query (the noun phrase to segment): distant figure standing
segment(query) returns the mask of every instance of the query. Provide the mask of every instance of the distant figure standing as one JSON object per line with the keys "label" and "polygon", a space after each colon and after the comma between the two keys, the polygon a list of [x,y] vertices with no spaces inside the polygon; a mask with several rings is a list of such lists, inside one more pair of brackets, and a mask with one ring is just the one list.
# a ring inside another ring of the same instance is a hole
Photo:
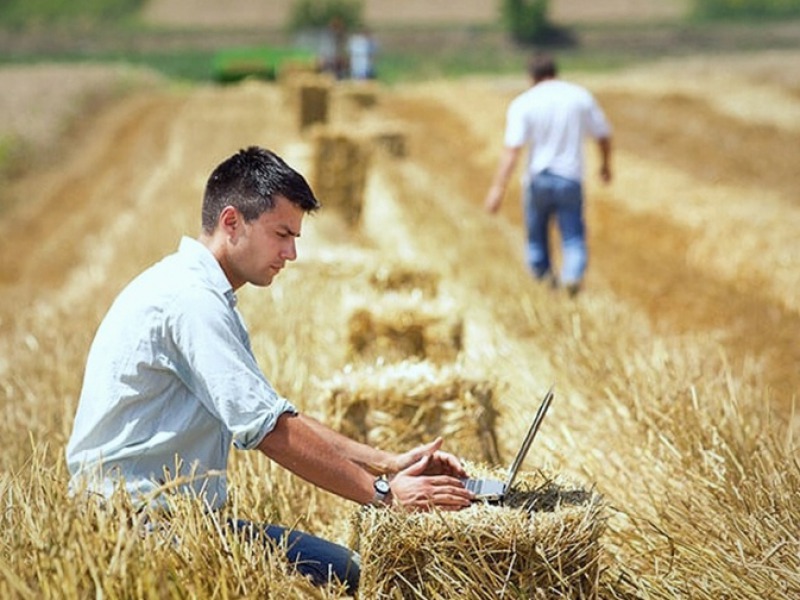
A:
{"label": "distant figure standing", "polygon": [[327,27],[324,31],[320,43],[319,54],[320,68],[322,72],[331,73],[337,79],[344,79],[347,75],[348,66],[347,53],[347,27],[343,20],[338,17],[334,17],[329,23]]}
{"label": "distant figure standing", "polygon": [[348,43],[348,49],[350,64],[350,78],[362,80],[375,78],[375,68],[374,64],[377,51],[377,45],[369,31],[366,29],[361,29],[350,36]]}
{"label": "distant figure standing", "polygon": [[[535,277],[564,287],[571,296],[580,290],[588,260],[583,209],[584,140],[588,135],[597,141],[601,157],[600,178],[605,184],[611,180],[611,128],[602,110],[590,92],[578,85],[557,79],[557,68],[553,58],[545,54],[535,54],[528,67],[533,86],[513,100],[507,110],[504,149],[495,177],[485,199],[485,209],[491,213],[497,212],[503,200],[508,181],[525,146],[529,146],[529,159],[523,179],[525,216],[527,233],[527,261]],[[563,262],[559,279],[552,271],[548,234],[549,222],[555,217],[561,234]]]}

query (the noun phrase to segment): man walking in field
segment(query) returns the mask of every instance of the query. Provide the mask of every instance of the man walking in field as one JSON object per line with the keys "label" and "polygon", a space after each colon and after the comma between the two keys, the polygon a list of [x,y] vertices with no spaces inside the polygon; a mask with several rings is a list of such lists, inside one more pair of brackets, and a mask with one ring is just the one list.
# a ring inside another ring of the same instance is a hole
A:
{"label": "man walking in field", "polygon": [[[533,86],[513,100],[507,110],[504,149],[495,177],[485,199],[485,208],[491,213],[497,212],[503,200],[508,182],[525,146],[529,149],[528,161],[523,178],[528,264],[535,277],[562,286],[573,296],[580,290],[588,260],[583,205],[584,140],[587,136],[596,139],[600,152],[600,178],[605,184],[611,180],[611,128],[602,110],[592,95],[583,87],[558,79],[555,61],[547,54],[537,54],[530,60],[529,71]],[[549,244],[549,225],[554,218],[562,238],[562,264],[559,278],[554,275]]]}
{"label": "man walking in field", "polygon": [[[178,251],[143,272],[121,292],[100,325],[88,356],[81,395],[67,452],[73,494],[87,492],[109,497],[122,485],[138,505],[167,506],[167,494],[176,490],[199,498],[210,511],[222,507],[226,500],[226,469],[231,444],[241,450],[256,449],[309,482],[357,503],[404,508],[458,510],[469,505],[472,497],[459,480],[467,474],[455,456],[440,451],[441,438],[402,454],[388,453],[351,440],[303,414],[272,387],[257,365],[245,326],[236,307],[235,291],[247,283],[267,287],[288,262],[294,260],[303,217],[320,206],[304,178],[271,151],[251,146],[224,161],[210,175],[203,198],[201,235],[196,239],[182,238]],[[331,575],[354,591],[359,579],[358,557],[348,549],[316,537],[279,526],[230,521],[231,528],[275,541],[275,547],[285,548],[290,561],[317,584],[327,583]]]}

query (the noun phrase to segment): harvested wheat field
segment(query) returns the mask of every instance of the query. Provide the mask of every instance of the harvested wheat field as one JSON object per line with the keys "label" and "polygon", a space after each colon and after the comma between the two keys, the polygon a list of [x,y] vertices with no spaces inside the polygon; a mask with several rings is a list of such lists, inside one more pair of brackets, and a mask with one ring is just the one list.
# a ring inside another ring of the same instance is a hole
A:
{"label": "harvested wheat field", "polygon": [[[477,459],[500,453],[499,467],[508,464],[542,393],[555,383],[555,400],[524,469],[570,479],[592,503],[549,514],[548,529],[534,523],[520,538],[532,554],[561,534],[577,563],[546,562],[548,576],[517,587],[493,574],[491,590],[480,588],[482,558],[451,546],[469,525],[464,519],[408,525],[431,532],[457,528],[433,558],[437,573],[466,572],[465,578],[437,581],[436,593],[451,597],[754,598],[800,597],[800,479],[794,407],[800,378],[800,170],[800,56],[793,52],[661,63],[607,75],[564,73],[594,90],[616,129],[615,179],[607,188],[598,184],[591,152],[587,193],[591,259],[586,289],[574,300],[532,282],[523,265],[518,186],[511,190],[501,214],[490,218],[480,206],[500,153],[505,105],[526,84],[522,78],[481,78],[402,85],[380,90],[376,103],[348,116],[347,131],[366,145],[382,127],[405,136],[402,156],[372,146],[358,221],[352,222],[332,208],[306,219],[298,259],[268,289],[244,288],[239,299],[260,364],[280,392],[322,419],[333,412],[330,388],[347,380],[345,402],[380,396],[380,413],[362,414],[360,423],[377,422],[402,401],[384,391],[375,370],[431,359],[430,376],[411,364],[401,381],[425,409],[407,414],[433,414],[424,403],[453,385],[451,411],[437,417],[462,436],[474,435]],[[313,170],[314,136],[297,127],[297,107],[289,104],[279,84],[247,82],[237,86],[143,89],[100,110],[73,136],[67,155],[5,191],[18,199],[3,216],[0,240],[0,374],[2,401],[0,588],[1,597],[340,597],[339,589],[313,589],[275,558],[229,539],[190,502],[163,531],[144,536],[122,498],[106,509],[77,506],[67,498],[63,454],[76,405],[86,351],[99,321],[119,289],[140,270],[176,248],[180,235],[199,233],[199,204],[206,176],[219,161],[247,144],[270,146],[304,173]],[[348,544],[358,532],[364,549],[376,546],[364,524],[403,530],[403,521],[384,522],[300,481],[258,455],[237,453],[232,466],[230,511],[252,519],[277,520]],[[373,309],[370,340],[414,349],[415,356],[353,356],[352,314],[365,303]],[[497,447],[482,453],[475,419],[459,427],[469,410],[489,411]],[[424,334],[440,308],[458,323],[458,338]],[[368,581],[386,598],[386,557],[370,555]],[[495,543],[520,523],[475,513]],[[379,328],[379,313],[403,305],[402,328]],[[573,588],[558,570],[583,565]],[[370,379],[349,380],[367,367],[356,359],[371,363]],[[425,339],[435,339],[437,354],[428,357]],[[416,580],[406,579],[403,590],[411,598]],[[425,416],[407,434],[425,430]]]}

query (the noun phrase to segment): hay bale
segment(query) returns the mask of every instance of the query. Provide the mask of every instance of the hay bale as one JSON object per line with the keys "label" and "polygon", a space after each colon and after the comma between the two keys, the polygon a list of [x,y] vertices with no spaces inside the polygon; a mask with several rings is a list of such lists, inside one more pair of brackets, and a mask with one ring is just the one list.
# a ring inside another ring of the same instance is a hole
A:
{"label": "hay bale", "polygon": [[436,297],[441,277],[439,273],[414,265],[401,263],[381,264],[369,277],[369,281],[373,288],[381,292],[403,292],[420,295],[426,298]]}
{"label": "hay bale", "polygon": [[347,224],[354,225],[359,222],[362,211],[369,161],[367,149],[362,139],[328,127],[316,127],[313,133],[314,152],[313,156],[312,179],[315,192],[325,207],[332,208],[341,214]]}
{"label": "hay bale", "polygon": [[406,134],[399,129],[388,126],[376,127],[372,133],[370,138],[373,146],[379,151],[392,158],[404,158],[407,154],[407,149]]}
{"label": "hay bale", "polygon": [[[281,85],[291,86],[293,81],[299,81],[302,77],[311,78],[319,74],[318,68],[315,62],[295,60],[287,60],[281,64],[277,72],[277,80]],[[328,80],[328,84],[330,84],[330,78]]]}
{"label": "hay bale", "polygon": [[370,123],[379,118],[376,109],[379,103],[379,90],[377,82],[369,81],[343,80],[345,81],[338,81],[333,90],[331,101],[331,122],[351,129],[363,132],[370,128]]}
{"label": "hay bale", "polygon": [[335,81],[328,74],[315,74],[296,72],[287,72],[286,76],[280,80],[285,83],[285,91],[286,101],[296,112],[299,131],[303,132],[315,125],[328,123],[331,91]]}
{"label": "hay bale", "polygon": [[362,118],[365,113],[375,108],[379,102],[379,87],[377,82],[371,81],[359,81],[348,80],[339,82],[334,89],[333,100],[333,112],[335,121],[349,124]]}
{"label": "hay bale", "polygon": [[406,513],[402,511],[368,508],[358,511],[353,520],[353,543],[362,556],[360,594],[366,598],[466,598],[475,599],[518,598],[596,598],[598,593],[599,563],[601,551],[600,539],[605,526],[603,503],[599,494],[571,482],[553,480],[540,473],[522,473],[513,496],[505,506],[478,504],[459,512]]}
{"label": "hay bale", "polygon": [[494,383],[484,379],[466,377],[456,366],[440,367],[425,361],[404,361],[391,365],[347,371],[329,381],[324,387],[324,405],[329,414],[325,420],[336,429],[350,437],[387,450],[400,451],[430,441],[440,435],[445,438],[446,450],[469,459],[495,463],[499,462],[498,446],[495,432],[497,413],[494,407],[495,389]]}
{"label": "hay bale", "polygon": [[363,138],[367,140],[372,150],[385,157],[392,159],[402,158],[408,155],[407,144],[406,126],[401,122],[385,120],[374,116],[367,116],[359,121],[358,128]]}
{"label": "hay bale", "polygon": [[380,87],[377,81],[346,81],[339,85],[339,93],[342,100],[346,103],[360,109],[369,109],[377,106],[379,101]]}
{"label": "hay bale", "polygon": [[370,362],[380,359],[390,363],[410,358],[426,359],[441,364],[455,361],[463,346],[463,319],[453,311],[449,303],[441,300],[421,302],[415,295],[385,294],[377,305],[352,308],[348,322],[348,358]]}

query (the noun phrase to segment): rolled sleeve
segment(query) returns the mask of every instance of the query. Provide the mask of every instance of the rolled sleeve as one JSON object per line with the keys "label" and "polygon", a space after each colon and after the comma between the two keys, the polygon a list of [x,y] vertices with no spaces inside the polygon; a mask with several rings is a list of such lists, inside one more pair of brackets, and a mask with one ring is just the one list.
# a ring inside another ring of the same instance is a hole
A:
{"label": "rolled sleeve", "polygon": [[207,410],[214,416],[231,435],[235,447],[242,449],[254,449],[274,427],[282,413],[297,413],[296,408],[286,399],[278,395],[259,368],[250,347],[247,331],[237,313],[224,295],[200,288],[188,291],[177,300],[170,317],[165,320],[166,336],[175,345],[176,364],[170,365]]}
{"label": "rolled sleeve", "polygon": [[261,442],[275,427],[280,416],[285,413],[296,415],[298,410],[289,402],[286,399],[280,398],[278,407],[268,417],[264,419],[259,428],[255,429],[251,427],[244,428],[241,432],[233,432],[233,443],[236,448],[242,450],[250,450],[256,448]]}

